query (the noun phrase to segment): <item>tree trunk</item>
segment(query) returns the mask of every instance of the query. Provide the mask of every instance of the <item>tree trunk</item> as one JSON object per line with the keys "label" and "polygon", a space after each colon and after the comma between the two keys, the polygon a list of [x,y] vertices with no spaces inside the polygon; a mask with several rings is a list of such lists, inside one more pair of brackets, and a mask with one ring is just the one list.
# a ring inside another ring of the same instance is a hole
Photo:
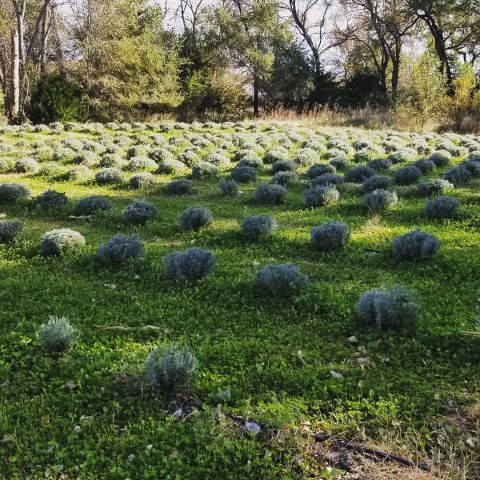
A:
{"label": "tree trunk", "polygon": [[395,47],[395,52],[391,59],[392,61],[392,75],[391,79],[392,99],[393,103],[396,103],[398,96],[399,77],[400,73],[401,55],[401,44],[397,41]]}
{"label": "tree trunk", "polygon": [[12,50],[11,55],[11,73],[10,96],[10,119],[13,121],[18,121],[20,114],[20,52],[19,50],[20,46],[18,29],[16,27],[12,29],[11,40],[11,46]]}
{"label": "tree trunk", "polygon": [[253,97],[253,114],[256,119],[259,115],[259,77],[257,73],[254,74],[253,85],[253,90],[254,88]]}

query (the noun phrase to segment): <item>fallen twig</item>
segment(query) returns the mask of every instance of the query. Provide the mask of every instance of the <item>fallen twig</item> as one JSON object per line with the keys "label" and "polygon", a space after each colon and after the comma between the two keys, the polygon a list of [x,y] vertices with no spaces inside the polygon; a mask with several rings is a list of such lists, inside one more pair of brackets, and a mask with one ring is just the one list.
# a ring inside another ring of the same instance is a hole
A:
{"label": "fallen twig", "polygon": [[148,325],[136,327],[128,327],[121,325],[112,326],[104,325],[92,325],[96,328],[101,330],[110,331],[124,332],[137,331],[159,331],[160,327],[152,325]]}
{"label": "fallen twig", "polygon": [[[329,440],[333,446],[338,449],[347,449],[363,455],[368,455],[373,457],[377,461],[392,461],[400,464],[406,466],[419,469],[423,471],[430,471],[429,467],[423,464],[418,464],[409,459],[373,448],[364,446],[361,444],[333,438],[333,435],[327,434],[315,434],[311,434],[317,443],[323,443]],[[228,418],[245,427],[247,422],[252,421],[242,417],[228,412],[224,412],[224,415]],[[200,402],[196,402],[192,405],[203,411],[204,404]],[[267,427],[260,423],[256,422],[263,429]]]}
{"label": "fallen twig", "polygon": [[331,443],[337,448],[341,448],[351,450],[357,453],[373,456],[377,460],[387,460],[396,462],[403,465],[419,469],[425,471],[431,470],[424,464],[418,464],[406,458],[376,449],[364,446],[358,443],[341,440],[332,440],[332,436],[327,434],[315,434],[314,438],[316,442],[321,443],[331,440]]}

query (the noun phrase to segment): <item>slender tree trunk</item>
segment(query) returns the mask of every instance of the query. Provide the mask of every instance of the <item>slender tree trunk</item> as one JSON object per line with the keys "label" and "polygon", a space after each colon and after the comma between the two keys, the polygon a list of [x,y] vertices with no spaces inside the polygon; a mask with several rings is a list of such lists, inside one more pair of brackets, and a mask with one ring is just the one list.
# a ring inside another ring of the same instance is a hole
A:
{"label": "slender tree trunk", "polygon": [[12,121],[18,120],[20,116],[20,50],[19,52],[20,45],[18,28],[12,28],[11,39],[11,46],[12,50],[11,55],[11,73],[10,96],[10,117]]}
{"label": "slender tree trunk", "polygon": [[41,31],[41,40],[40,63],[40,71],[42,74],[45,73],[46,68],[47,50],[47,46],[49,34],[50,14],[51,16],[50,8],[47,6],[43,15]]}
{"label": "slender tree trunk", "polygon": [[398,96],[399,77],[400,73],[401,55],[401,45],[397,42],[395,46],[395,52],[392,58],[391,57],[392,63],[392,75],[391,79],[392,99],[393,102],[396,103]]}
{"label": "slender tree trunk", "polygon": [[259,77],[257,73],[254,73],[253,86],[254,91],[253,94],[253,114],[256,119],[259,115]]}

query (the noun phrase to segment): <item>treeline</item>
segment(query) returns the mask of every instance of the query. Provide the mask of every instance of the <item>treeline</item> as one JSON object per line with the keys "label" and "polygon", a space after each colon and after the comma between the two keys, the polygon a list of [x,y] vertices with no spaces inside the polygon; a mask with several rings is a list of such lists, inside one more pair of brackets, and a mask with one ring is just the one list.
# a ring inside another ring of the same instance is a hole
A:
{"label": "treeline", "polygon": [[476,115],[480,107],[479,81],[476,69],[480,60],[480,0],[171,0],[158,5],[146,0],[0,0],[0,79],[3,109],[11,122],[31,121],[44,123],[60,120],[129,120],[168,115],[186,119],[202,118],[223,119],[265,114],[281,109],[307,113],[321,106],[340,108],[372,107],[391,108],[424,121],[446,113],[456,129],[469,116]]}

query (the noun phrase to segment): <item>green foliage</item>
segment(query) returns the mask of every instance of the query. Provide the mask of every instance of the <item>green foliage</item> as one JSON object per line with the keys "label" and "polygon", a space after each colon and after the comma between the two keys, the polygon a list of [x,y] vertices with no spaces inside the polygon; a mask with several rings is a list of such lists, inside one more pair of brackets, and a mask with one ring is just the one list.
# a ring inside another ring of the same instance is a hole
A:
{"label": "green foliage", "polygon": [[41,76],[33,87],[30,99],[27,106],[27,114],[29,118],[33,123],[40,124],[44,123],[76,121],[81,119],[83,115],[81,98],[82,93],[79,87],[68,79],[65,74],[49,74]]}

